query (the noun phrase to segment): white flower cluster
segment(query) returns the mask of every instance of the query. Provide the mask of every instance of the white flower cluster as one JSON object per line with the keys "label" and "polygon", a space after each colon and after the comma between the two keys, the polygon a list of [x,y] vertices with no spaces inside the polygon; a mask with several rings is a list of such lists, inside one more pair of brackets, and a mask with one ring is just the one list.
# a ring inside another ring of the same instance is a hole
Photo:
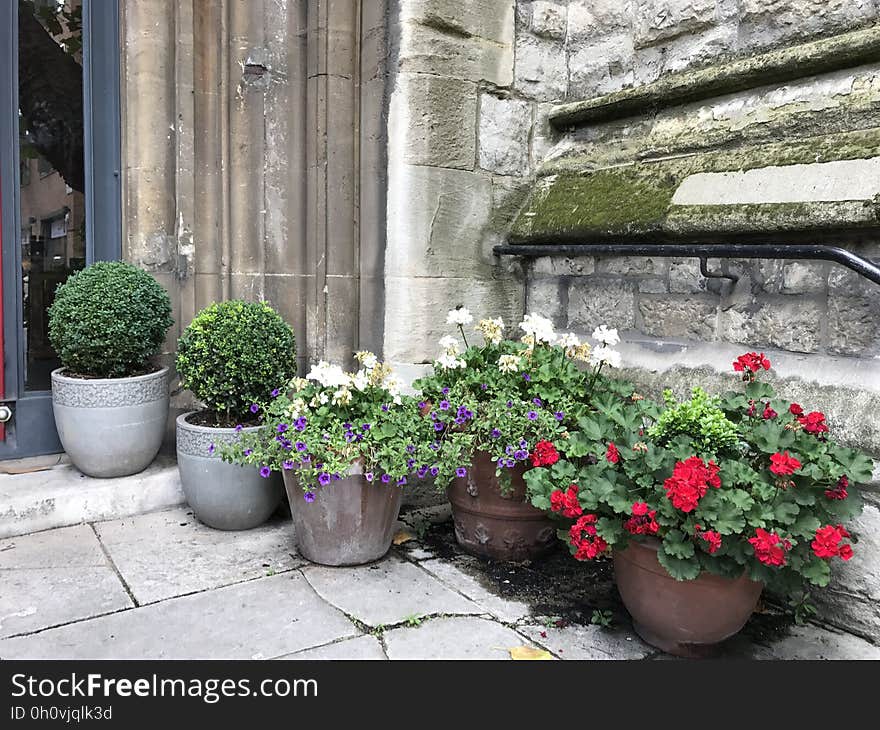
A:
{"label": "white flower cluster", "polygon": [[354,375],[344,372],[338,365],[332,365],[325,361],[319,361],[306,376],[306,380],[314,380],[326,389],[335,389],[331,397],[322,392],[313,397],[312,407],[325,404],[332,399],[332,404],[347,405],[352,401],[352,389],[363,392],[370,386],[384,388],[393,398],[393,402],[400,403],[401,382],[394,376],[390,367],[379,362],[375,354],[367,351],[355,352],[355,357],[362,366]]}
{"label": "white flower cluster", "polygon": [[348,386],[351,381],[350,375],[345,372],[337,365],[332,365],[327,362],[322,360],[312,367],[306,378],[317,382],[326,388]]}
{"label": "white flower cluster", "polygon": [[502,373],[510,373],[518,371],[521,360],[520,356],[511,354],[504,354],[499,357],[498,365],[499,369]]}
{"label": "white flower cluster", "polygon": [[[460,352],[458,342],[454,337],[448,335],[441,338],[439,342],[441,353],[436,360],[436,364],[444,369],[455,369],[459,368],[464,369],[466,365],[465,361],[459,357]],[[450,316],[455,312],[461,310],[451,310]]]}
{"label": "white flower cluster", "polygon": [[590,357],[590,362],[595,365],[599,366],[605,364],[613,368],[619,368],[621,365],[621,357],[620,352],[612,348],[620,342],[620,338],[617,329],[610,328],[603,324],[598,326],[594,331],[592,335],[593,339],[599,343],[592,351]]}
{"label": "white flower cluster", "polygon": [[501,317],[493,319],[481,319],[474,330],[481,332],[485,340],[486,344],[497,345],[502,341],[504,324]]}
{"label": "white flower cluster", "polygon": [[553,344],[556,339],[556,335],[552,321],[539,315],[532,313],[525,316],[519,327],[525,334],[521,341],[531,347],[537,344]]}
{"label": "white flower cluster", "polygon": [[474,320],[468,309],[464,307],[459,307],[449,311],[447,317],[446,323],[462,326],[469,324]]}

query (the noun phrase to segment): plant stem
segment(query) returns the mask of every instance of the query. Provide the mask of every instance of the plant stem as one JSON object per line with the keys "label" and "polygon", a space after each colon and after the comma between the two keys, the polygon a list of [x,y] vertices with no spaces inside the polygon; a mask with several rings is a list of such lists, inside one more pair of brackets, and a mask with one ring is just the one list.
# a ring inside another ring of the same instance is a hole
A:
{"label": "plant stem", "polygon": [[469,349],[469,345],[466,338],[463,327],[463,325],[459,324],[458,326],[461,333],[462,338],[464,342],[466,350],[467,349]]}

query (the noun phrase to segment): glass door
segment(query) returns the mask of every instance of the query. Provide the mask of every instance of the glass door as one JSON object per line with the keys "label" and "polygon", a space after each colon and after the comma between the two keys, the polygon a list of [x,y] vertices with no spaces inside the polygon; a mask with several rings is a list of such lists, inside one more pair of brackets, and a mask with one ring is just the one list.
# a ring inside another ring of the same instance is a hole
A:
{"label": "glass door", "polygon": [[2,295],[0,301],[2,324],[0,382],[0,459],[61,451],[51,409],[50,374],[60,363],[49,342],[47,312],[58,284],[93,260],[118,258],[120,249],[118,15],[117,0],[20,0],[0,3],[0,182]]}

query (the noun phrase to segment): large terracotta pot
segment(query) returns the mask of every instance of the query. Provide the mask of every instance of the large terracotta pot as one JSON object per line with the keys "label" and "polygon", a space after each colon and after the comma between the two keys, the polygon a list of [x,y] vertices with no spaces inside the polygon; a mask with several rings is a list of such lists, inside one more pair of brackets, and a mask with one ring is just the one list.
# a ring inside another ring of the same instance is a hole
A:
{"label": "large terracotta pot", "polygon": [[519,464],[511,469],[511,491],[503,492],[495,475],[496,466],[487,452],[475,452],[472,464],[466,477],[456,478],[446,492],[451,504],[457,542],[467,552],[478,556],[507,561],[520,561],[537,558],[546,553],[555,545],[555,526],[543,512],[532,506],[526,497],[526,486],[522,476],[527,466]]}
{"label": "large terracotta pot", "polygon": [[402,487],[368,482],[356,466],[349,475],[326,486],[315,488],[315,501],[307,502],[304,498],[304,491],[295,475],[284,471],[284,482],[290,504],[294,525],[294,538],[300,555],[313,562],[331,566],[354,565],[371,562],[384,556],[390,548],[401,503]]}
{"label": "large terracotta pot", "polygon": [[617,586],[624,605],[632,616],[635,630],[646,642],[670,654],[690,657],[711,656],[717,644],[740,631],[753,612],[763,589],[763,584],[751,580],[744,574],[734,580],[703,571],[695,580],[675,581],[657,560],[659,541],[652,538],[642,542],[630,541],[625,551],[614,551],[614,567]]}

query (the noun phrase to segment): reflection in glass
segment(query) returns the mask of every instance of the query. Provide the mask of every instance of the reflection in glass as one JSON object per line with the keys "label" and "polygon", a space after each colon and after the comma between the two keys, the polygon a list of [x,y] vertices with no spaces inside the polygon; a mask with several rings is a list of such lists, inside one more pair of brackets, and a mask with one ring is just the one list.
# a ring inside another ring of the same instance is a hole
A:
{"label": "reflection in glass", "polygon": [[46,309],[51,305],[56,287],[85,263],[85,235],[81,0],[18,0],[19,96],[20,206],[23,308],[23,322],[26,345],[26,388],[30,390],[49,390],[50,372],[60,364],[49,343]]}

